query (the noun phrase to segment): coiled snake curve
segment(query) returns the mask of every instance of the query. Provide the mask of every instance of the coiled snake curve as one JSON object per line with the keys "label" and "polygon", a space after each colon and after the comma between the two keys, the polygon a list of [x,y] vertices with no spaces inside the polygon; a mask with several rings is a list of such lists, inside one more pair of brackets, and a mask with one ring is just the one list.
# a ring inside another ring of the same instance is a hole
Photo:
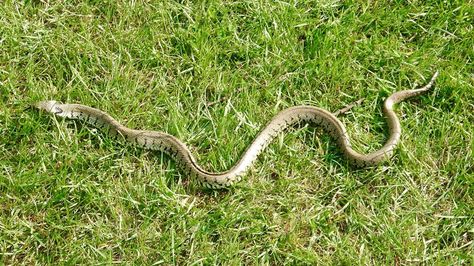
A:
{"label": "coiled snake curve", "polygon": [[387,98],[384,103],[383,110],[387,120],[390,135],[384,146],[378,150],[367,154],[360,154],[352,149],[349,137],[343,124],[335,115],[324,109],[311,106],[297,106],[286,109],[277,114],[256,137],[240,159],[230,170],[219,173],[214,173],[203,170],[199,165],[187,146],[174,136],[163,132],[143,130],[136,130],[125,127],[108,114],[100,110],[79,104],[62,104],[56,101],[42,101],[35,104],[37,108],[62,117],[81,120],[113,135],[121,135],[128,141],[136,144],[146,149],[159,150],[173,157],[186,174],[190,176],[197,176],[199,181],[208,188],[222,188],[230,186],[239,181],[258,156],[274,138],[279,133],[292,125],[302,122],[309,122],[323,127],[337,142],[342,152],[351,164],[361,167],[376,165],[390,158],[400,138],[401,132],[400,122],[393,109],[394,105],[406,99],[428,91],[432,86],[438,75],[437,71],[428,83],[423,88],[396,92]]}

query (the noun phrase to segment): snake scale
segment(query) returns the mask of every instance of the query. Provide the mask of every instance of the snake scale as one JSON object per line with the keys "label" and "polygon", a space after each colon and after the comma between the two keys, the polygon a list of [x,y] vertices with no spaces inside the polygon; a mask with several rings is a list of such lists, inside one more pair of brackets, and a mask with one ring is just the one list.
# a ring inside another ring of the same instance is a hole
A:
{"label": "snake scale", "polygon": [[438,75],[437,71],[428,83],[421,88],[396,92],[387,98],[384,103],[383,110],[387,120],[390,135],[384,146],[378,150],[367,154],[362,154],[352,149],[349,137],[343,124],[335,115],[324,109],[311,106],[295,106],[283,110],[273,117],[263,130],[259,133],[237,163],[228,171],[216,173],[206,171],[199,165],[187,146],[177,138],[164,132],[131,129],[122,125],[108,114],[100,110],[80,104],[62,104],[56,101],[42,101],[35,104],[37,108],[62,117],[81,120],[98,128],[105,131],[109,134],[117,136],[122,136],[128,141],[147,149],[162,151],[175,159],[180,168],[189,176],[198,177],[199,182],[209,188],[223,188],[228,187],[239,181],[258,156],[279,133],[291,126],[301,122],[310,123],[321,126],[337,141],[338,145],[349,162],[358,167],[363,167],[376,165],[390,158],[400,138],[401,132],[400,122],[393,109],[394,105],[406,99],[420,94],[429,91]]}

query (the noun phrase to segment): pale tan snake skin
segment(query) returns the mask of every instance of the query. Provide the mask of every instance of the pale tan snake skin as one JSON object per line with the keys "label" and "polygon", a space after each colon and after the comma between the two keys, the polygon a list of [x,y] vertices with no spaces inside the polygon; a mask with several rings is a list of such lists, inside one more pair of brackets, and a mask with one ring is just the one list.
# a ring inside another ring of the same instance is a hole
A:
{"label": "pale tan snake skin", "polygon": [[230,186],[239,181],[258,156],[274,138],[278,134],[290,126],[302,122],[309,122],[323,127],[337,142],[342,152],[351,164],[361,167],[376,165],[390,158],[400,138],[401,132],[400,122],[392,108],[395,104],[410,97],[416,96],[429,90],[438,75],[437,71],[428,83],[423,87],[419,89],[399,91],[394,93],[385,100],[383,109],[387,120],[390,135],[384,146],[378,150],[367,154],[358,153],[352,149],[349,137],[343,124],[335,115],[326,110],[311,106],[297,106],[286,109],[278,113],[257,136],[238,162],[230,170],[219,173],[214,173],[206,171],[200,167],[187,146],[177,138],[164,132],[131,129],[122,125],[109,115],[101,110],[78,104],[64,104],[54,101],[43,101],[36,103],[35,107],[62,117],[82,120],[113,135],[122,135],[129,141],[147,149],[162,151],[173,157],[186,174],[193,176],[197,176],[199,181],[209,188],[222,188]]}

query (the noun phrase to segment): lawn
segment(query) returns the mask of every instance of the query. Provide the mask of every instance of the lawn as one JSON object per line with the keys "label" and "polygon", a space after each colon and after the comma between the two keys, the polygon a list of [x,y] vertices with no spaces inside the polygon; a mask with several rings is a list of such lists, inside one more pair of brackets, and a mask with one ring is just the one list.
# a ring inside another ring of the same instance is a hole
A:
{"label": "lawn", "polygon": [[[0,7],[0,264],[190,264],[194,265],[283,264],[469,264],[474,262],[474,33],[474,7],[471,1],[281,1],[6,1]],[[392,161],[367,169],[355,169],[346,162],[332,139],[320,129],[309,126],[298,127],[276,137],[240,183],[228,190],[206,190],[183,174],[172,159],[158,152],[146,151],[124,143],[80,122],[60,119],[28,107],[34,102],[48,99],[89,105],[106,111],[130,128],[166,131],[187,143],[207,171],[222,171],[230,168],[268,120],[280,110],[305,103],[335,111],[363,97],[365,101],[341,117],[358,151],[369,152],[380,148],[387,138],[387,127],[382,111],[383,100],[393,92],[423,86],[437,69],[441,73],[432,91],[395,107],[404,131]]]}

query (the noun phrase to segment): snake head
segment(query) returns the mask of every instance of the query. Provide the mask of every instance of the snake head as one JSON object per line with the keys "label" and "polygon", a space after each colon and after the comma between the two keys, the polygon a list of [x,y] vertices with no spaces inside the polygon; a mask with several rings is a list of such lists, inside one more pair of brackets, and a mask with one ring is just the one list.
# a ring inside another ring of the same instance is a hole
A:
{"label": "snake head", "polygon": [[41,101],[34,104],[34,108],[35,107],[41,110],[55,114],[59,114],[63,112],[63,110],[59,107],[60,103],[56,101],[52,100],[50,101]]}

